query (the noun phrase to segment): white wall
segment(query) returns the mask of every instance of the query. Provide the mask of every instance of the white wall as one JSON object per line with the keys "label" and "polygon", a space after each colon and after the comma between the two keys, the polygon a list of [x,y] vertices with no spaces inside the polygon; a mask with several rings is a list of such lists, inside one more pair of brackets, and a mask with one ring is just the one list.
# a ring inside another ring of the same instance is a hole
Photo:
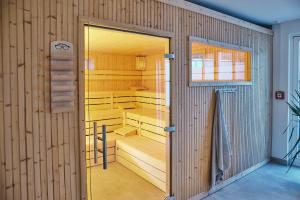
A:
{"label": "white wall", "polygon": [[[300,35],[300,19],[293,21],[287,22],[276,25],[273,26],[274,35],[273,42],[273,120],[272,151],[272,157],[274,157],[282,159],[287,152],[288,148],[287,142],[288,140],[287,135],[283,135],[282,133],[285,128],[288,124],[288,107],[286,103],[292,91],[290,88],[290,71],[293,69],[290,69],[290,60],[289,58],[291,53],[290,48],[291,37],[294,35]],[[285,91],[285,100],[276,100],[274,97],[274,91],[281,90]]]}

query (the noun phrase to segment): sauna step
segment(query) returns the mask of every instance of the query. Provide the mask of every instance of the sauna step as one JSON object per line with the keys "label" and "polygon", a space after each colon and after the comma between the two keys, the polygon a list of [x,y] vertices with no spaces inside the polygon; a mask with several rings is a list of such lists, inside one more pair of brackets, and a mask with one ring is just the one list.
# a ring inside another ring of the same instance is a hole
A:
{"label": "sauna step", "polygon": [[137,133],[137,129],[135,127],[129,126],[124,126],[124,127],[114,130],[114,134],[115,133],[119,135],[125,136],[129,136],[136,135]]}

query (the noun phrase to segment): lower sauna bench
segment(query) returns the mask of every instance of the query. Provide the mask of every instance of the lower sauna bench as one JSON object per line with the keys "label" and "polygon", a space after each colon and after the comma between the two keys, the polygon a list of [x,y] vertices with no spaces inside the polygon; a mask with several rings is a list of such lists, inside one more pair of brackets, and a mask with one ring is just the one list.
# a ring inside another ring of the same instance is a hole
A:
{"label": "lower sauna bench", "polygon": [[[87,137],[86,138],[86,153],[87,167],[92,166],[98,165],[102,165],[103,163],[103,158],[102,153],[98,152],[97,157],[98,157],[98,161],[96,164],[94,161],[94,136],[89,136]],[[114,133],[107,133],[107,160],[109,163],[114,162],[115,162],[115,153],[116,139],[124,138]],[[101,150],[102,150],[102,141],[100,140],[98,140],[98,149]]]}
{"label": "lower sauna bench", "polygon": [[160,143],[148,138],[141,136],[132,136],[116,140],[116,161],[123,165],[148,181],[166,193],[166,151],[165,144]]}

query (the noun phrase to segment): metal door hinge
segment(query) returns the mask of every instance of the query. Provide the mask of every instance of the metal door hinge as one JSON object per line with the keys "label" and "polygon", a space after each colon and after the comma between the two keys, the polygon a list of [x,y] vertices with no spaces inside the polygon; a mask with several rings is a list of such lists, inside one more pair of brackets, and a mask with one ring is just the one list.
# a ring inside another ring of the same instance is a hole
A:
{"label": "metal door hinge", "polygon": [[165,54],[164,57],[164,58],[169,59],[174,59],[175,58],[175,54],[173,53],[169,54]]}
{"label": "metal door hinge", "polygon": [[165,127],[164,130],[166,132],[170,132],[168,133],[175,132],[176,129],[175,126],[168,126],[170,127]]}

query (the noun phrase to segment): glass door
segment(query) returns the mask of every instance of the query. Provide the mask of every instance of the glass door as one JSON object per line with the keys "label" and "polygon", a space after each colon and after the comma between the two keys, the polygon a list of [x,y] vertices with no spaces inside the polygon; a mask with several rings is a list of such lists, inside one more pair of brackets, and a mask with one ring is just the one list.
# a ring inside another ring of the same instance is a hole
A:
{"label": "glass door", "polygon": [[[291,72],[292,70],[291,77],[292,82],[291,87],[292,91],[291,92],[294,96],[296,90],[300,91],[300,55],[299,57],[300,51],[300,37],[293,37],[292,44],[292,48],[291,67],[292,67]],[[292,119],[298,123],[295,127],[294,134],[293,132],[293,137],[289,140],[288,145],[289,143],[289,150],[290,150],[294,147],[296,142],[300,136],[300,119],[293,119],[294,117],[293,115]],[[300,149],[300,145],[298,145],[294,150],[290,157],[289,156],[289,160],[293,160],[293,155],[295,155]],[[294,165],[299,166],[300,166],[300,156],[298,156],[294,162]]]}
{"label": "glass door", "polygon": [[[293,42],[293,55],[294,59],[293,64],[296,69],[298,69],[298,75],[297,90],[300,91],[300,37],[294,37]],[[295,143],[300,136],[300,122],[299,120],[298,127],[298,132],[297,137],[294,139]],[[296,158],[295,165],[300,166],[300,155]],[[297,149],[296,147],[296,152],[300,150],[300,145],[298,145]]]}
{"label": "glass door", "polygon": [[168,57],[169,49],[169,38],[160,37],[93,26],[85,26],[85,102],[87,181],[88,199],[103,199],[108,200],[129,199],[133,200],[144,199],[154,200],[165,199],[169,191],[169,178],[170,174],[169,165],[170,145],[168,131],[170,120],[170,62]]}

